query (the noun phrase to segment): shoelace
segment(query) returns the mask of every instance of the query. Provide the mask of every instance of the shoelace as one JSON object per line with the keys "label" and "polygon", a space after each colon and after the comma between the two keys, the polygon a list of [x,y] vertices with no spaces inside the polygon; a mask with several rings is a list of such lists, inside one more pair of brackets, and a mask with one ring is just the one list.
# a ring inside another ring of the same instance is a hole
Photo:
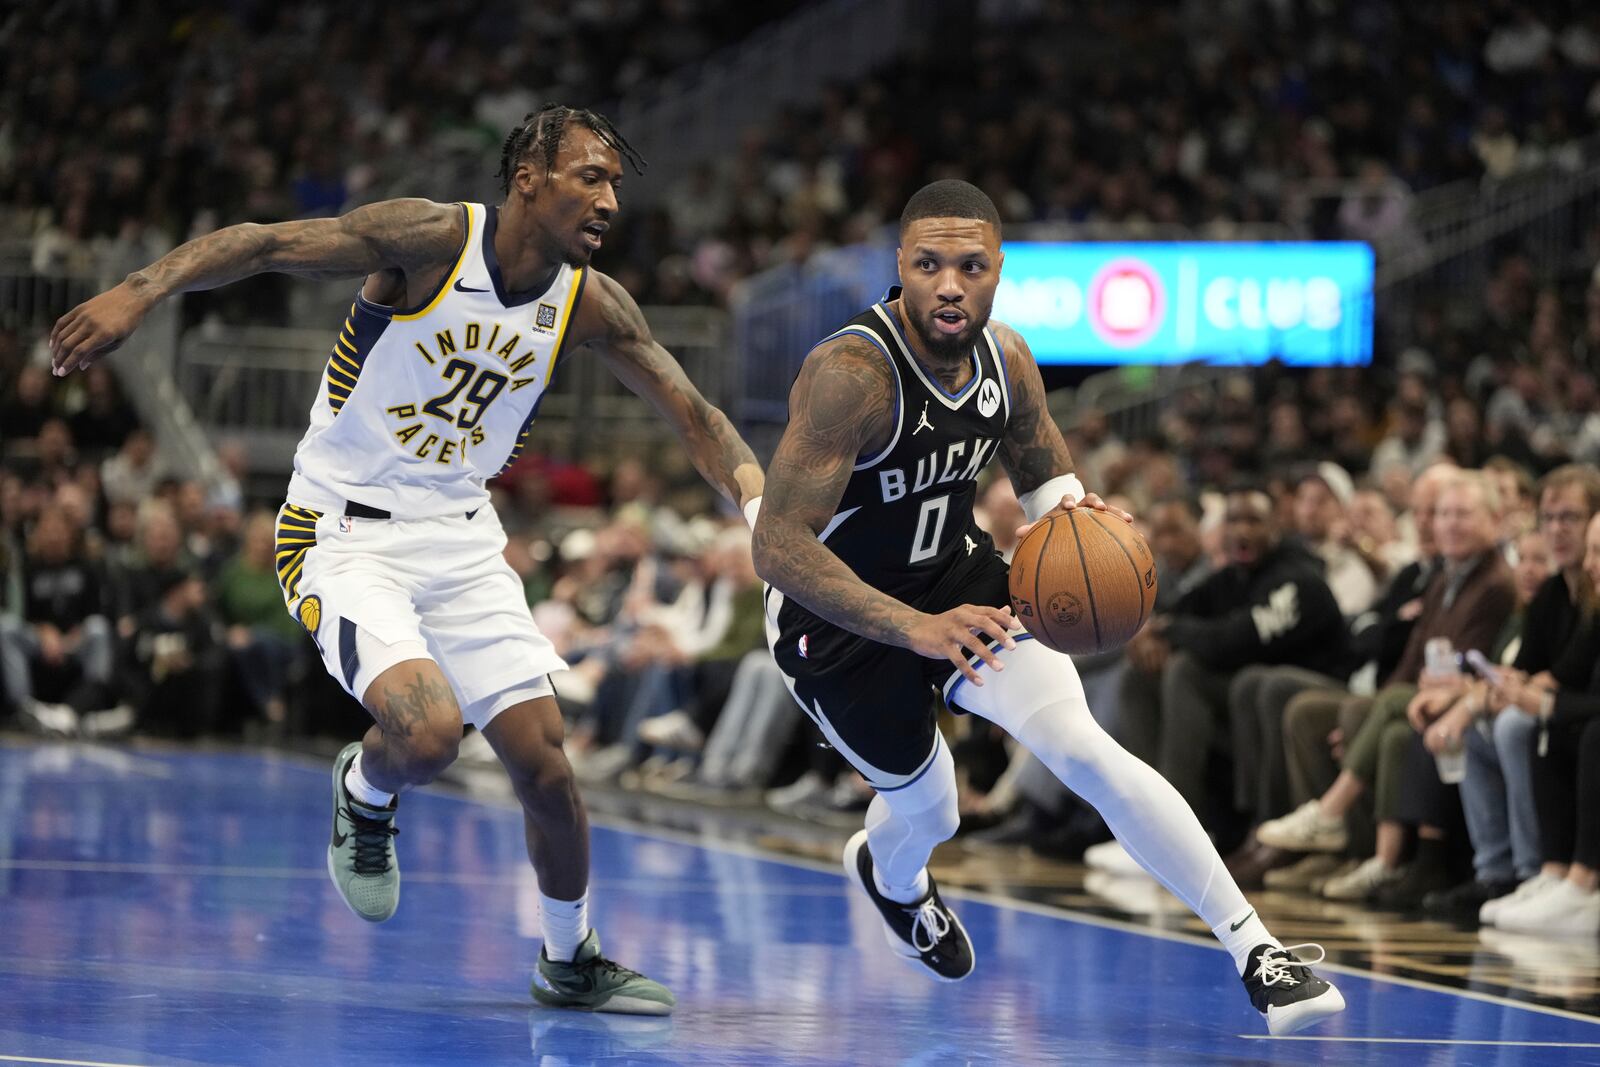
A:
{"label": "shoelace", "polygon": [[377,875],[386,873],[389,867],[388,842],[400,831],[388,820],[368,819],[347,806],[340,811],[353,824],[354,848],[354,870],[359,875]]}
{"label": "shoelace", "polygon": [[640,973],[632,970],[602,956],[597,956],[585,962],[571,964],[574,970],[583,973],[602,972],[604,976],[627,981],[643,977]]}
{"label": "shoelace", "polygon": [[[1293,973],[1297,969],[1304,969],[1325,959],[1326,953],[1322,946],[1314,943],[1308,943],[1271,950],[1262,954],[1258,967],[1257,976],[1263,986],[1278,986],[1292,987],[1300,984],[1301,979]],[[1296,960],[1294,952],[1313,949],[1319,954],[1315,959]]]}
{"label": "shoelace", "polygon": [[[919,952],[930,952],[951,932],[950,920],[932,895],[915,910],[911,933],[913,947]],[[924,933],[928,939],[926,944],[921,943]]]}

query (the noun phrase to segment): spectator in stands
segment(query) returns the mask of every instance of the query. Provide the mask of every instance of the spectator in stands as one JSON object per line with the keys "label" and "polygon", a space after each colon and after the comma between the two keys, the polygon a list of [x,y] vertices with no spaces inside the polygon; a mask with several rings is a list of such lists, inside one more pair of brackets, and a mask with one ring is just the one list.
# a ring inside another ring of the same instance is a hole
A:
{"label": "spectator in stands", "polygon": [[[1292,768],[1286,761],[1283,730],[1289,704],[1303,693],[1327,694],[1339,708],[1337,730],[1353,737],[1368,709],[1368,697],[1378,679],[1388,678],[1402,658],[1423,603],[1423,595],[1439,564],[1432,526],[1433,507],[1442,484],[1458,469],[1449,464],[1432,466],[1412,483],[1408,515],[1417,542],[1408,551],[1416,556],[1394,573],[1374,610],[1350,622],[1349,657],[1337,673],[1323,674],[1290,667],[1253,667],[1241,672],[1230,693],[1230,716],[1233,720],[1235,750],[1263,752],[1261,765],[1235,777],[1236,803],[1244,810],[1253,810],[1255,824],[1279,817],[1309,797],[1320,795],[1332,782],[1340,767],[1332,754],[1324,753],[1325,766],[1307,767],[1303,760]],[[1228,858],[1240,885],[1254,885],[1258,878],[1271,889],[1309,889],[1326,879],[1341,864],[1333,855],[1313,853],[1294,863],[1292,853],[1256,842]],[[1365,821],[1355,817],[1351,846],[1364,847]]]}
{"label": "spectator in stands", "polygon": [[[1498,901],[1489,918],[1498,928],[1558,936],[1593,938],[1600,932],[1600,724],[1600,632],[1592,602],[1586,605],[1573,657],[1562,656],[1547,679],[1512,679],[1491,698],[1509,709],[1500,713],[1530,720],[1536,725],[1539,740],[1533,749],[1532,775],[1541,839],[1542,869],[1515,894]],[[1587,525],[1585,569],[1590,591],[1600,587],[1600,519],[1599,515]]]}
{"label": "spectator in stands", "polygon": [[125,676],[138,730],[144,734],[188,740],[212,734],[217,727],[222,676],[221,650],[215,641],[212,618],[206,608],[206,588],[195,572],[182,566],[159,571],[155,597],[138,611],[125,646]]}
{"label": "spectator in stands", "polygon": [[1369,466],[1374,476],[1381,479],[1388,467],[1402,468],[1413,478],[1443,456],[1446,436],[1444,426],[1430,414],[1426,405],[1398,400],[1390,407],[1390,430],[1374,449]]}
{"label": "spectator in stands", "polygon": [[1354,484],[1348,473],[1334,463],[1324,461],[1302,476],[1296,487],[1294,502],[1294,531],[1301,544],[1323,562],[1325,579],[1344,615],[1353,618],[1367,610],[1378,596],[1380,575],[1369,561],[1355,548],[1349,510],[1355,494]]}
{"label": "spectator in stands", "polygon": [[118,451],[139,423],[122,396],[109,366],[103,363],[89,369],[83,376],[83,404],[71,415],[69,423],[77,447],[87,459],[98,462]]}
{"label": "spectator in stands", "polygon": [[101,478],[108,501],[138,505],[150,498],[159,482],[165,477],[165,472],[157,459],[154,439],[146,429],[134,428],[128,434],[116,454],[104,462],[101,469]]}
{"label": "spectator in stands", "polygon": [[[1539,528],[1557,571],[1542,584],[1528,605],[1513,662],[1501,671],[1501,686],[1477,683],[1460,698],[1459,716],[1471,711],[1488,718],[1464,734],[1468,767],[1460,792],[1475,856],[1475,879],[1429,902],[1431,911],[1453,918],[1475,919],[1488,901],[1532,882],[1540,867],[1539,832],[1530,759],[1536,724],[1525,716],[1507,714],[1507,708],[1531,686],[1542,689],[1554,683],[1553,669],[1558,662],[1583,661],[1584,616],[1592,593],[1585,572],[1585,544],[1581,533],[1600,510],[1600,472],[1589,466],[1568,465],[1548,473],[1539,488]],[[1582,674],[1582,665],[1565,667],[1569,676]],[[1540,693],[1529,692],[1526,699],[1535,702]]]}
{"label": "spectator in stands", "polygon": [[[1514,891],[1520,882],[1538,873],[1537,836],[1532,826],[1518,827],[1516,836],[1526,836],[1516,847],[1510,821],[1510,782],[1516,782],[1518,819],[1535,820],[1527,754],[1531,747],[1526,733],[1511,732],[1507,751],[1513,755],[1510,778],[1503,774],[1495,743],[1502,709],[1490,706],[1487,681],[1469,681],[1465,674],[1452,694],[1441,690],[1431,699],[1417,698],[1408,708],[1408,718],[1424,740],[1426,748],[1435,755],[1454,750],[1459,742],[1466,750],[1465,776],[1460,785],[1460,797],[1473,850],[1473,878],[1449,889],[1428,894],[1422,907],[1437,918],[1477,923],[1483,904]],[[1485,654],[1494,663],[1509,668],[1522,646],[1529,608],[1550,578],[1561,575],[1544,533],[1531,529],[1515,541],[1517,563],[1513,567],[1517,593],[1517,609]]]}
{"label": "spectator in stands", "polygon": [[45,423],[53,414],[50,391],[50,377],[46,368],[36,363],[30,363],[20,370],[12,392],[0,406],[0,423],[10,450],[19,453],[31,452],[32,446],[30,442],[38,436]]}
{"label": "spectator in stands", "polygon": [[77,733],[80,713],[107,706],[111,693],[114,644],[104,612],[104,590],[98,573],[83,557],[81,540],[63,511],[52,507],[39,514],[20,564],[23,600],[20,619],[0,622],[0,666],[9,703],[24,719],[45,732],[69,735]]}
{"label": "spectator in stands", "polygon": [[[1224,755],[1228,684],[1235,673],[1252,663],[1287,663],[1321,671],[1332,670],[1344,656],[1344,625],[1337,605],[1314,559],[1279,535],[1270,498],[1261,490],[1241,489],[1227,494],[1225,540],[1230,564],[1189,591],[1169,613],[1157,613],[1150,622],[1152,654],[1163,659],[1160,689],[1154,696],[1140,687],[1123,687],[1120,713],[1131,736],[1158,737],[1156,766],[1213,828],[1226,816],[1205,787],[1207,763],[1213,753]],[[1254,754],[1232,753],[1233,758],[1254,758]]]}
{"label": "spectator in stands", "polygon": [[[1328,880],[1323,893],[1332,899],[1363,900],[1389,886],[1417,897],[1450,884],[1437,827],[1423,827],[1417,860],[1402,882],[1401,862],[1407,838],[1396,805],[1402,763],[1412,732],[1406,715],[1422,681],[1444,690],[1457,684],[1453,650],[1489,648],[1515,605],[1515,583],[1495,543],[1494,516],[1498,507],[1491,482],[1479,472],[1461,472],[1451,476],[1441,489],[1432,524],[1443,565],[1431,582],[1400,663],[1372,700],[1357,732],[1347,738],[1340,776],[1322,796],[1303,803],[1287,816],[1260,825],[1256,838],[1271,847],[1300,852],[1341,852],[1350,840],[1344,819],[1364,793],[1373,790],[1378,826],[1377,853],[1348,873]],[[1323,744],[1338,722],[1341,698],[1313,692],[1296,697],[1287,708],[1285,730],[1290,765]],[[1441,639],[1449,645],[1447,670],[1428,649]]]}
{"label": "spectator in stands", "polygon": [[[765,647],[765,618],[762,603],[762,586],[755,574],[751,557],[749,532],[742,523],[719,534],[711,552],[715,574],[710,597],[729,596],[729,619],[718,640],[697,652],[679,648],[681,667],[676,705],[665,714],[646,719],[638,729],[639,741],[668,753],[690,757],[699,755],[729,698],[736,673],[743,656]],[[691,758],[679,764],[674,778],[680,778],[693,771],[696,760]]]}
{"label": "spectator in stands", "polygon": [[139,524],[138,555],[132,567],[112,576],[114,586],[113,603],[119,636],[126,637],[132,633],[134,617],[157,600],[170,572],[188,567],[189,562],[184,554],[181,530],[171,508],[153,499],[142,506]]}
{"label": "spectator in stands", "polygon": [[218,618],[225,629],[227,653],[258,714],[280,731],[287,722],[287,693],[292,667],[305,645],[305,633],[284,608],[284,600],[274,565],[275,523],[273,514],[263,511],[254,513],[245,525],[242,544],[236,556],[223,567],[212,585]]}
{"label": "spectator in stands", "polygon": [[1526,467],[1504,456],[1492,456],[1484,464],[1484,472],[1494,480],[1501,505],[1501,515],[1499,521],[1499,540],[1506,545],[1513,544],[1523,533],[1537,526],[1538,487]]}

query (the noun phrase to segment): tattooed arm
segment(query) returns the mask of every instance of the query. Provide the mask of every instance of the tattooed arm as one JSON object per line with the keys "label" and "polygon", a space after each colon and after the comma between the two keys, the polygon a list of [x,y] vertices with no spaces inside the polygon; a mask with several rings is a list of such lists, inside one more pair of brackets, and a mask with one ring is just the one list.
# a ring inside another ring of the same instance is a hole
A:
{"label": "tattooed arm", "polygon": [[908,648],[930,658],[947,658],[980,686],[983,682],[966,661],[975,652],[992,665],[998,663],[974,628],[1005,642],[1010,616],[1000,609],[964,605],[938,616],[928,615],[868,585],[818,538],[833,517],[860,453],[882,445],[892,430],[895,385],[889,367],[872,343],[859,338],[843,338],[812,353],[805,362],[790,395],[790,420],[769,467],[767,487],[755,529],[753,547],[756,570],[763,579],[823,619],[873,641]]}
{"label": "tattooed arm", "polygon": [[[1000,459],[1020,499],[1039,490],[1054,479],[1074,474],[1074,463],[1059,428],[1050,414],[1040,372],[1030,348],[1019,332],[996,320],[991,320],[991,328],[1005,353],[1012,403],[1010,416],[1000,448]],[[1131,517],[1119,509],[1107,507],[1097,494],[1088,493],[1070,505],[1058,500],[1041,501],[1040,506],[1049,515],[1081,504],[1111,513],[1131,522]],[[1034,525],[1030,522],[1018,531],[1024,535]]]}
{"label": "tattooed arm", "polygon": [[1056,476],[1073,473],[1074,467],[1072,457],[1058,427],[1049,413],[1041,375],[1031,350],[1020,334],[1005,324],[991,320],[991,330],[1004,350],[1012,401],[1011,413],[1000,448],[1000,458],[1019,496],[1035,490]]}
{"label": "tattooed arm", "polygon": [[702,476],[741,508],[763,492],[763,474],[753,454],[722,411],[711,405],[690,381],[675,358],[655,341],[637,304],[622,286],[602,273],[591,271],[572,326],[575,344],[593,344],[612,371],[631,391],[649,401],[677,432]]}
{"label": "tattooed arm", "polygon": [[403,286],[405,277],[448,268],[466,235],[461,208],[420,199],[400,199],[360,207],[339,218],[306,220],[267,225],[248,223],[229,226],[183,244],[154,263],[134,273],[116,287],[74,308],[56,322],[50,337],[54,370],[59,377],[86,366],[120,346],[155,305],[174,293],[215,288],[259,273],[280,272],[319,278],[356,277],[390,271]]}

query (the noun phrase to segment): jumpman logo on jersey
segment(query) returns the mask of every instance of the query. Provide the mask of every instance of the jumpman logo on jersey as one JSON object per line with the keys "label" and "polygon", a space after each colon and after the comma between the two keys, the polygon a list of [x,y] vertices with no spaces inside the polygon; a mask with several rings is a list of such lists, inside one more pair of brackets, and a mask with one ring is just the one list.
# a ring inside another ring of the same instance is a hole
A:
{"label": "jumpman logo on jersey", "polygon": [[967,554],[970,556],[976,547],[976,542],[968,535],[964,535],[966,550]]}
{"label": "jumpman logo on jersey", "polygon": [[934,428],[928,418],[928,401],[925,400],[919,422],[913,431],[913,437],[917,433],[924,429],[933,430]]}

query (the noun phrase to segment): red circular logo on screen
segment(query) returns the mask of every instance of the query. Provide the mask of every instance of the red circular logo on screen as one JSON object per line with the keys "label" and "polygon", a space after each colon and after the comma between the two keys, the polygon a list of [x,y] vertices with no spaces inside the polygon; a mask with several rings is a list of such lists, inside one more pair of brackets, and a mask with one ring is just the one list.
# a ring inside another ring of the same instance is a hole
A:
{"label": "red circular logo on screen", "polygon": [[1112,261],[1101,268],[1092,281],[1089,294],[1089,320],[1096,333],[1106,342],[1117,347],[1132,347],[1147,341],[1162,324],[1166,309],[1164,288],[1157,274],[1143,261],[1125,258]]}

